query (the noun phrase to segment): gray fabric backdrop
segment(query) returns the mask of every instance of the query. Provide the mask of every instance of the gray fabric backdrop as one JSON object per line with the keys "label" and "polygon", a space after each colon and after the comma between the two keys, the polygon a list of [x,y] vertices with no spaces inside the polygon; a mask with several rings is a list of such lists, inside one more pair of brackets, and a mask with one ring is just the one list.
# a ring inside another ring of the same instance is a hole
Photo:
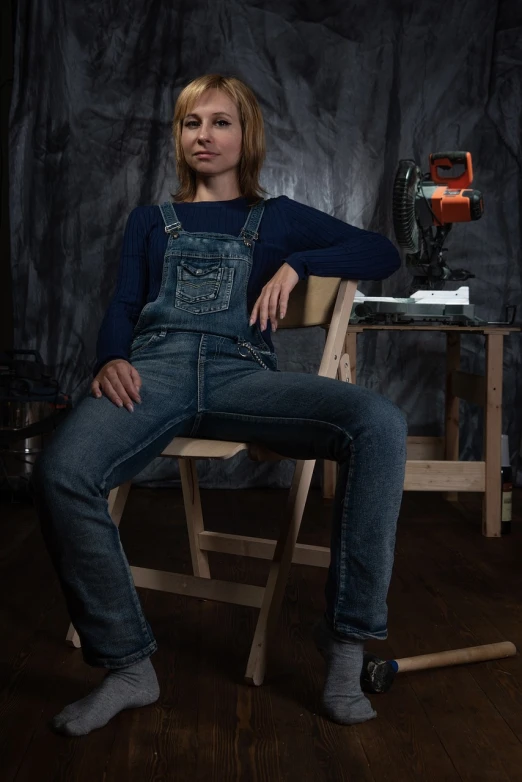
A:
{"label": "gray fabric backdrop", "polygon": [[[133,206],[164,200],[176,186],[170,128],[176,97],[189,80],[208,71],[243,77],[258,94],[266,122],[268,153],[262,182],[271,195],[285,194],[363,228],[379,231],[392,238],[391,192],[398,160],[410,156],[426,171],[429,152],[450,148],[472,151],[476,187],[484,193],[485,214],[479,222],[455,226],[447,242],[449,266],[469,268],[477,278],[468,282],[479,317],[500,320],[506,304],[521,304],[520,209],[521,205],[522,3],[511,0],[456,3],[427,0],[420,2],[332,0],[328,2],[229,0],[128,0],[124,4],[110,1],[19,0],[16,27],[15,66],[10,137],[12,264],[16,347],[38,348],[57,374],[63,388],[78,397],[89,385],[98,328],[114,286],[124,223]],[[441,334],[388,334],[381,332],[359,338],[358,382],[391,398],[408,414],[411,434],[442,435],[444,340]],[[522,425],[521,339],[518,334],[505,341],[504,431],[509,432],[513,464],[517,463]],[[239,458],[230,465],[201,465],[205,485],[286,485],[292,465],[253,465]],[[277,333],[282,368],[315,370],[323,338],[319,329],[310,334]],[[462,404],[462,459],[481,457],[480,411]],[[383,283],[365,283],[360,289],[372,295],[405,295],[410,279],[405,267]],[[482,337],[463,337],[463,369],[483,372],[484,354]],[[168,479],[176,476],[174,464],[155,463],[139,479]]]}

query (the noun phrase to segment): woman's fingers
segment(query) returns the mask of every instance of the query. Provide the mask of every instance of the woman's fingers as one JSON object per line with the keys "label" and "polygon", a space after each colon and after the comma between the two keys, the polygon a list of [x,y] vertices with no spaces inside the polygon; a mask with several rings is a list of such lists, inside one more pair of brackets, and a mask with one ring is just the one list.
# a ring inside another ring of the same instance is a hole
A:
{"label": "woman's fingers", "polygon": [[133,407],[131,399],[117,375],[110,375],[108,379],[111,385],[113,391],[121,402],[129,411],[129,412],[133,412]]}
{"label": "woman's fingers", "polygon": [[129,397],[131,397],[133,401],[140,403],[141,399],[139,391],[141,386],[141,379],[138,372],[129,364],[117,368],[119,379]]}
{"label": "woman's fingers", "polygon": [[[291,292],[299,280],[297,272],[288,263],[283,264],[271,280],[265,285],[252,310],[250,321],[250,325],[253,325],[259,317],[261,332],[266,329],[269,317],[274,331],[278,328],[278,318],[284,318],[287,311],[289,296]],[[279,304],[279,316],[276,312]]]}
{"label": "woman's fingers", "polygon": [[281,290],[281,294],[279,298],[279,315],[280,319],[284,319],[287,311],[288,303],[291,290],[287,287],[283,286]]}
{"label": "woman's fingers", "polygon": [[100,389],[100,382],[96,379],[92,382],[91,387],[91,393],[94,397],[99,398],[103,395]]}
{"label": "woman's fingers", "polygon": [[141,398],[139,398],[139,393],[141,388],[142,383],[141,378],[137,370],[131,364],[130,371],[131,377],[135,388],[138,395],[138,399],[135,401],[141,402]]}
{"label": "woman's fingers", "polygon": [[260,296],[256,301],[252,310],[250,319],[249,324],[251,326],[257,321],[259,309],[260,300]]}
{"label": "woman's fingers", "polygon": [[266,330],[268,318],[270,321],[274,332],[277,330],[279,318],[283,319],[286,314],[289,297],[291,290],[290,286],[282,285],[278,283],[274,284],[266,288],[262,295],[260,305],[260,322],[262,331]]}
{"label": "woman's fingers", "polygon": [[119,407],[125,406],[131,413],[134,410],[133,401],[140,403],[141,399],[139,391],[141,387],[141,379],[137,370],[126,360],[115,360],[114,362],[110,362],[102,368],[91,385],[91,391],[98,399],[101,395],[101,391],[116,405]]}
{"label": "woman's fingers", "polygon": [[137,395],[137,392],[133,389],[133,385],[129,374],[120,376],[116,371],[115,373],[109,376],[112,387],[125,407],[132,413],[134,409],[132,402],[132,397]]}
{"label": "woman's fingers", "polygon": [[268,319],[271,322],[273,331],[277,331],[278,322],[277,307],[282,288],[279,283],[265,286],[253,309],[250,320],[250,325],[256,322],[257,318],[259,317],[261,332],[267,328]]}
{"label": "woman's fingers", "polygon": [[105,375],[100,382],[101,387],[105,396],[118,407],[123,407],[123,402],[115,390],[109,378]]}
{"label": "woman's fingers", "polygon": [[270,289],[267,287],[263,289],[261,297],[260,305],[259,310],[259,316],[261,332],[265,330],[267,326],[268,316],[268,308],[270,293]]}
{"label": "woman's fingers", "polygon": [[277,308],[281,291],[281,287],[279,284],[275,284],[272,288],[269,295],[268,302],[268,313],[272,327],[274,333],[277,329],[278,324],[277,315]]}

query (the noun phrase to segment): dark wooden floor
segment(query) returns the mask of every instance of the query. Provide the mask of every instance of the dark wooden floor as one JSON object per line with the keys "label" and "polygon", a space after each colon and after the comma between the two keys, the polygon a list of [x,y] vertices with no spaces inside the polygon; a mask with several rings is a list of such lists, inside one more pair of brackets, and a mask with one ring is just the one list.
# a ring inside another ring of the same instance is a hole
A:
{"label": "dark wooden floor", "polygon": [[[148,708],[124,712],[103,729],[79,740],[56,736],[48,729],[48,719],[67,703],[86,695],[105,673],[82,664],[81,653],[66,646],[67,614],[30,506],[0,504],[0,779],[4,782],[88,781],[121,782],[177,781],[254,782],[343,780],[385,782],[522,781],[522,658],[401,675],[388,695],[371,696],[379,718],[362,726],[340,727],[317,715],[323,665],[310,640],[310,630],[322,611],[325,570],[295,566],[292,572],[264,687],[252,688],[241,682],[256,615],[255,610],[145,591],[140,596],[161,648],[153,658],[162,688],[160,702]],[[390,593],[389,640],[368,646],[380,656],[402,656],[511,639],[522,650],[522,522],[516,522],[512,536],[487,540],[480,535],[479,496],[461,495],[466,505],[451,507],[437,495],[405,493],[400,522],[395,570]],[[180,491],[132,489],[121,529],[124,546],[132,564],[190,571]],[[276,490],[206,491],[204,498],[209,528],[271,536],[284,492]],[[327,543],[330,509],[314,491],[309,498],[301,541],[320,544]],[[212,575],[262,582],[267,563],[214,555]],[[515,498],[515,508],[522,506],[521,491]]]}

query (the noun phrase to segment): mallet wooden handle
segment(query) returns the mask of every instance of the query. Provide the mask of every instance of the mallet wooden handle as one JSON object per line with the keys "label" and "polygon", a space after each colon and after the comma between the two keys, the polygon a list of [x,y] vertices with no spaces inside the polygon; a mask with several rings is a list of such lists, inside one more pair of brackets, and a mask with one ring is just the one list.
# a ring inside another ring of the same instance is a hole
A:
{"label": "mallet wooden handle", "polygon": [[399,659],[395,661],[400,672],[426,669],[503,658],[516,655],[517,650],[514,644],[509,641],[491,644],[427,654]]}

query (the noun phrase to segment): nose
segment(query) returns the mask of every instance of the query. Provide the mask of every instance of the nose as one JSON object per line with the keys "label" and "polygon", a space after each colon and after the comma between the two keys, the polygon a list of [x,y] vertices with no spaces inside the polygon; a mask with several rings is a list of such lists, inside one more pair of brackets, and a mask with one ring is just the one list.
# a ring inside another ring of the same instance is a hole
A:
{"label": "nose", "polygon": [[201,142],[209,141],[210,139],[210,129],[205,123],[201,123],[199,130],[198,137],[198,141]]}

